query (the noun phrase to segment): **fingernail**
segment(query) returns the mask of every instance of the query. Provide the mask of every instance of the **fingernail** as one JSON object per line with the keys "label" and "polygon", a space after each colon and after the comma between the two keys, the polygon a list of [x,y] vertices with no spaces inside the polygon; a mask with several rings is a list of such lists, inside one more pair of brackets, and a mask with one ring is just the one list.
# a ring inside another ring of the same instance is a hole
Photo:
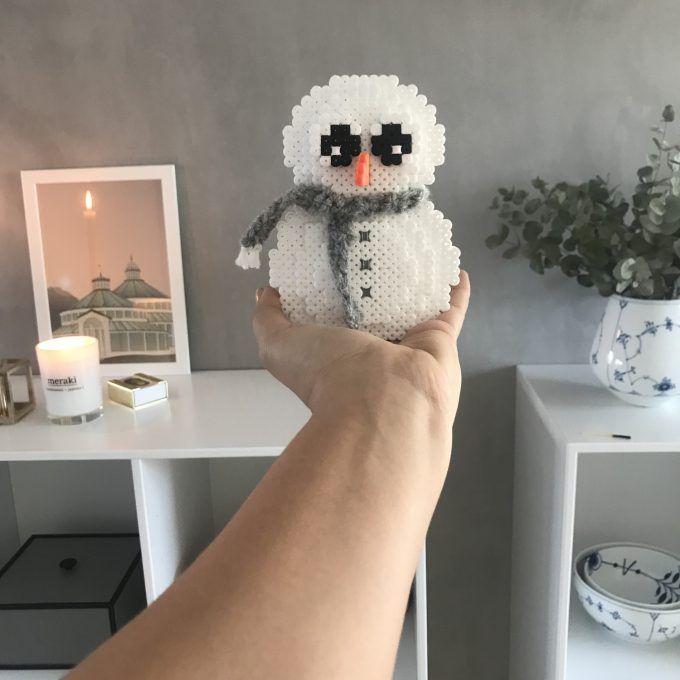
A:
{"label": "fingernail", "polygon": [[256,291],[256,301],[260,301],[259,300],[264,290],[264,287],[259,287]]}

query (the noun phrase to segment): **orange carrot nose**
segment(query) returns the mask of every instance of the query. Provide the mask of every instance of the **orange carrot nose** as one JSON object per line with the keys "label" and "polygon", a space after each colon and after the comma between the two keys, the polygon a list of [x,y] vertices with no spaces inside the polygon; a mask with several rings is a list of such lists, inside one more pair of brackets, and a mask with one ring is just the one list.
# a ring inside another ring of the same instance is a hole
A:
{"label": "orange carrot nose", "polygon": [[370,154],[366,151],[360,152],[355,171],[355,185],[363,187],[369,185],[370,181]]}

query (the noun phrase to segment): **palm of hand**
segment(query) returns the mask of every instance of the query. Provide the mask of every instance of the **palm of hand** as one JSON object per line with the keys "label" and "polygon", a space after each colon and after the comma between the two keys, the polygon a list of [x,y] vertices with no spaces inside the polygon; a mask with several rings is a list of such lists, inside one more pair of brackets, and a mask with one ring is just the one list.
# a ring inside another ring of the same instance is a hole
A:
{"label": "palm of hand", "polygon": [[263,366],[291,389],[315,412],[331,403],[335,410],[358,405],[365,409],[388,384],[415,388],[452,418],[456,408],[460,386],[460,371],[457,354],[456,341],[462,327],[468,303],[470,290],[468,276],[462,271],[460,284],[451,290],[451,308],[436,318],[413,327],[399,343],[391,343],[364,332],[343,328],[309,324],[295,325],[288,321],[282,312],[278,293],[270,286],[259,293],[253,323]]}

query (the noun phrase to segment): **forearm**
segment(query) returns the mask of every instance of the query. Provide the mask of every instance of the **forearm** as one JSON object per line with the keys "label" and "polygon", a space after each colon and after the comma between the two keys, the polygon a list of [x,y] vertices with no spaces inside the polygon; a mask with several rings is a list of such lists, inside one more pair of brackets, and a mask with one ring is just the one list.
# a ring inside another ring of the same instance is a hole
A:
{"label": "forearm", "polygon": [[79,668],[72,677],[183,678],[339,678],[389,678],[410,586],[429,521],[444,480],[450,449],[450,425],[419,395],[394,396],[370,412],[315,415],[287,448],[230,523],[204,553],[162,598]]}

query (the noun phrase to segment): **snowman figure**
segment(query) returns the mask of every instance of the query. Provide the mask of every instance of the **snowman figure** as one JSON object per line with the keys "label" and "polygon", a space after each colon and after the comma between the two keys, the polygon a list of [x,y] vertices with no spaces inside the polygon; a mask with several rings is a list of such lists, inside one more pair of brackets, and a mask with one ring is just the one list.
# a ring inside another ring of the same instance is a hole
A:
{"label": "snowman figure", "polygon": [[277,200],[253,222],[241,240],[241,250],[235,263],[245,269],[259,266],[260,250],[269,233],[278,226],[277,248],[270,251],[270,284],[279,290],[283,311],[292,322],[349,326],[389,340],[400,340],[408,329],[449,309],[450,286],[459,283],[459,249],[451,245],[452,225],[429,201],[426,186],[434,182],[434,168],[444,162],[444,127],[436,122],[435,109],[414,86],[400,85],[397,76],[335,76],[323,87],[314,87],[293,110],[292,124],[283,128],[284,164],[293,168],[295,188]]}

